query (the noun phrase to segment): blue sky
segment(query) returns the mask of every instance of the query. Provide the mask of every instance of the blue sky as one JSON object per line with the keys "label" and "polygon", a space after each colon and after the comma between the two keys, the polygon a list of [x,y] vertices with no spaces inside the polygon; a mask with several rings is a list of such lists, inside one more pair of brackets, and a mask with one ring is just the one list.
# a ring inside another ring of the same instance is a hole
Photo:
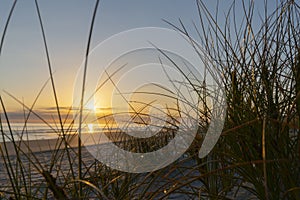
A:
{"label": "blue sky", "polygon": [[[0,58],[0,94],[3,94],[2,90],[4,89],[21,99],[28,105],[32,104],[35,97],[45,82],[49,77],[38,19],[36,10],[34,0],[19,0],[13,15],[12,20],[9,26],[2,54]],[[57,88],[59,100],[61,106],[70,106],[72,103],[72,95],[74,82],[77,71],[83,60],[85,51],[92,11],[95,1],[91,0],[38,0],[40,7],[45,29]],[[167,24],[161,19],[167,20],[179,26],[178,18],[180,18],[188,28],[192,29],[192,21],[199,23],[198,15],[195,0],[101,0],[96,20],[92,44],[92,48],[109,37],[120,32],[134,28],[143,27],[159,27],[172,28]],[[12,2],[11,0],[0,0],[0,33],[2,33]],[[37,105],[39,107],[50,107],[54,105],[52,92],[49,83],[40,98]],[[224,13],[229,7],[231,1],[221,1],[219,10],[220,16],[220,23],[224,23]],[[11,99],[4,95],[3,97],[8,108],[14,110],[18,107]],[[204,2],[213,13],[215,10],[216,0],[209,1]],[[256,5],[258,9],[262,9],[263,1],[255,1]],[[241,5],[238,5],[237,13],[242,14]],[[271,2],[268,6],[271,9],[276,5]]]}
{"label": "blue sky", "polygon": [[[31,103],[43,84],[48,79],[48,73],[43,46],[41,34],[35,7],[34,1],[20,0],[17,4],[7,34],[2,56],[0,62],[1,89],[7,90],[19,98],[24,97],[26,103]],[[71,104],[71,98],[66,97],[66,93],[71,96],[74,79],[78,68],[83,60],[91,16],[92,11],[95,1],[71,0],[52,0],[50,1],[39,1],[41,11],[50,52],[51,59],[61,103],[64,105]],[[152,1],[141,1],[137,0],[123,1],[104,1],[100,2],[93,38],[93,46],[114,34],[133,28],[147,26],[170,27],[161,19],[166,19],[172,21],[176,21],[181,18],[187,21],[191,21],[196,18],[196,9],[194,1],[160,1],[156,0]],[[0,10],[1,16],[0,27],[2,32],[12,1],[5,0],[0,2]],[[48,99],[52,99],[51,94],[48,87],[45,93],[39,101],[41,105]]]}

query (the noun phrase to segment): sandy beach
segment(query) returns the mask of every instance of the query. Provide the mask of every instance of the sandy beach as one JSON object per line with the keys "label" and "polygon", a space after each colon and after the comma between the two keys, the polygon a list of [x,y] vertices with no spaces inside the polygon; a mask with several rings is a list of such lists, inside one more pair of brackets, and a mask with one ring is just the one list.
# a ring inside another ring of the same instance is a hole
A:
{"label": "sandy beach", "polygon": [[[68,142],[68,146],[70,159],[69,161],[67,156],[64,142],[61,138],[53,139],[47,139],[23,141],[17,141],[19,148],[19,157],[17,157],[14,145],[12,142],[0,143],[2,151],[4,152],[4,158],[1,154],[0,161],[0,191],[12,191],[12,186],[8,183],[10,182],[9,175],[7,171],[7,167],[5,163],[8,163],[8,158],[9,158],[13,168],[16,169],[17,158],[22,161],[22,165],[25,170],[26,181],[31,183],[33,187],[40,188],[37,190],[40,190],[47,187],[47,183],[45,181],[45,177],[41,174],[40,170],[49,170],[49,166],[53,164],[53,168],[51,173],[57,180],[57,182],[64,182],[65,176],[69,176],[72,167],[77,177],[77,173],[76,169],[78,168],[77,162],[78,156],[77,154],[78,150],[78,134],[74,135],[67,135],[66,140]],[[87,149],[83,147],[82,150],[82,161],[84,165],[89,167],[98,162],[95,162],[95,158],[89,153]],[[87,167],[83,167],[83,172],[87,171]],[[7,155],[5,149],[5,145],[7,150]]]}
{"label": "sandy beach", "polygon": [[[65,138],[66,138],[65,142],[61,137],[59,137],[51,139],[47,139],[27,140],[15,141],[17,145],[20,150],[21,154],[26,153],[32,153],[50,151],[59,149],[63,149],[65,148],[65,144],[63,143],[67,142],[68,146],[68,147],[77,148],[78,146],[78,134],[66,134]],[[95,137],[91,137],[92,135],[88,133],[85,133],[81,135],[82,146],[92,145],[97,144],[103,144],[108,142],[112,142],[106,137],[104,137],[104,133],[93,134],[95,135]],[[9,141],[4,142],[0,142],[0,146],[2,149],[5,155],[16,155],[15,148],[13,142]],[[125,140],[123,139],[125,138],[120,137],[120,133],[110,133],[111,137],[116,141],[120,141],[121,139]],[[5,145],[7,149],[7,154],[5,151]],[[97,139],[97,142],[95,142],[95,139]]]}
{"label": "sandy beach", "polygon": [[[16,141],[17,146],[19,147],[22,153],[33,153],[40,152],[49,151],[57,149],[63,149],[65,145],[61,145],[59,146],[57,145],[63,142],[62,138],[58,138],[56,139],[50,139],[32,140],[28,140]],[[7,155],[16,155],[14,144],[11,142],[1,142],[0,145],[4,152],[4,145],[6,145],[7,151],[8,149]],[[77,135],[68,135],[66,139],[70,147],[78,147],[77,143],[78,137]]]}
{"label": "sandy beach", "polygon": [[[58,182],[64,183],[66,176],[70,175],[70,165],[74,171],[77,177],[77,166],[78,134],[75,135],[67,135],[66,140],[68,144],[75,151],[70,151],[72,166],[69,162],[66,155],[65,146],[61,138],[23,141],[19,141],[18,143],[21,149],[20,156],[23,166],[29,170],[27,177],[29,182],[29,176],[32,185],[40,190],[47,187],[47,184],[43,176],[32,164],[28,159],[30,156],[34,161],[38,161],[40,165],[48,169],[50,164],[51,164],[54,152],[58,152],[58,156],[54,162],[54,167],[51,174],[56,176]],[[84,146],[82,149],[82,160],[84,164],[83,173],[87,171],[92,174],[95,172],[95,168],[103,165],[91,155]],[[8,174],[3,161],[3,156],[0,160],[0,190],[12,190],[11,186],[7,185],[9,178]],[[0,144],[3,151],[6,144],[9,156],[13,162],[16,160],[16,153],[12,142],[0,143]],[[178,171],[174,170],[171,174],[166,172],[168,178],[164,177],[158,178],[157,187],[168,183],[167,179],[170,178],[176,178],[178,175]],[[180,164],[179,169],[185,166],[191,169],[190,167],[196,164],[193,160],[188,159]],[[249,192],[241,190],[235,198],[238,199],[243,199],[250,196]],[[173,193],[172,198],[176,199],[185,197],[180,194]],[[194,176],[199,176],[200,174],[188,170],[187,173],[191,173]],[[195,183],[198,188],[201,184],[201,183],[196,181]],[[85,140],[85,145],[92,145],[92,144]],[[155,188],[149,189],[154,191],[158,188],[154,187]],[[184,156],[178,160],[185,160]],[[189,190],[188,186],[183,188],[184,189]],[[142,179],[146,177],[141,174]],[[104,144],[108,141],[101,141]],[[233,191],[230,195],[234,195]],[[61,146],[57,146],[61,143]]]}

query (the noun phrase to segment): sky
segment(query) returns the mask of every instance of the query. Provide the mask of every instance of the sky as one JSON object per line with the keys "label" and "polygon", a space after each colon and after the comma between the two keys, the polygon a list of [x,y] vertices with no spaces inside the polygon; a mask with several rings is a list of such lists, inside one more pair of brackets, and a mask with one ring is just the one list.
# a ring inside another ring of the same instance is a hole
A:
{"label": "sky", "polygon": [[[19,0],[14,11],[7,33],[0,60],[0,93],[4,101],[7,111],[21,115],[22,106],[2,91],[5,90],[30,107],[34,101],[42,87],[46,83],[49,78],[49,74],[42,37],[36,10],[34,0]],[[92,11],[95,4],[94,0],[38,0],[44,25],[50,56],[59,103],[62,108],[71,106],[73,101],[73,94],[75,81],[80,67],[84,59],[89,28],[92,16]],[[148,27],[154,27],[173,28],[163,20],[163,19],[180,26],[179,19],[190,29],[192,34],[196,34],[193,30],[192,21],[199,25],[199,19],[195,0],[101,0],[99,6],[92,38],[92,49],[111,36],[118,33],[135,28]],[[37,101],[35,108],[46,113],[51,113],[55,104],[49,81]],[[0,37],[2,34],[3,30],[12,2],[11,0],[0,0]],[[229,7],[231,1],[221,1],[219,10],[221,14],[220,23],[224,23],[224,13]],[[204,1],[208,8],[215,13],[216,0]],[[261,7],[263,1],[256,1],[257,7]],[[269,4],[270,8],[275,4]],[[241,12],[241,9],[237,9],[237,12]]]}

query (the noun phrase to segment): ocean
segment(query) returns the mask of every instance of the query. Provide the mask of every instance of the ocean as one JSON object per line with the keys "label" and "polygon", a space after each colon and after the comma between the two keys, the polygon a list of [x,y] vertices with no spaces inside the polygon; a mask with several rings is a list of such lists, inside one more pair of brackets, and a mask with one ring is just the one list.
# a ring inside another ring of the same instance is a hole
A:
{"label": "ocean", "polygon": [[[15,141],[24,140],[35,140],[52,139],[56,139],[62,133],[61,128],[59,124],[32,123],[27,123],[24,129],[24,123],[11,123],[10,125],[13,137]],[[104,133],[111,132],[109,133],[115,132],[120,129],[115,125],[110,124],[109,126],[106,124],[82,124],[82,133]],[[2,123],[2,129],[4,134],[0,134],[0,143],[4,139],[7,141],[11,141],[11,133],[7,123]],[[145,126],[137,124],[130,124],[130,127],[127,123],[125,126],[128,128],[121,129],[125,132],[132,131],[138,132],[145,132]],[[65,124],[63,128],[64,128],[64,133],[69,134],[74,134],[78,133],[79,126],[74,124],[72,126],[69,124]]]}
{"label": "ocean", "polygon": [[[16,141],[21,140],[32,140],[53,139],[58,138],[58,136],[62,133],[61,128],[59,124],[48,124],[48,125],[44,123],[27,123],[25,129],[24,127],[24,123],[12,123],[10,124],[11,130],[12,131],[10,132],[8,124],[4,123],[2,125],[2,129],[4,134],[1,134],[0,138],[0,142],[2,142],[4,138],[6,141],[10,141],[12,137],[11,136],[11,132],[13,136]],[[93,124],[87,124],[82,126],[82,133],[90,133],[103,131],[102,132],[109,130],[108,129],[104,124],[99,126],[100,125],[97,126]],[[68,134],[74,134],[78,133],[78,126],[74,125],[70,126],[70,124],[66,124],[64,127],[64,132]],[[110,126],[110,130],[116,129],[111,127]]]}

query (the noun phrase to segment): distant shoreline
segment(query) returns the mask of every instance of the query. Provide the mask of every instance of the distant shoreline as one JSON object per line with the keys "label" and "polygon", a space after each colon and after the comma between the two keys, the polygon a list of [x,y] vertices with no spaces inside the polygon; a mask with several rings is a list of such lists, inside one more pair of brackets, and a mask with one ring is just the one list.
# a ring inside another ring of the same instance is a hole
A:
{"label": "distant shoreline", "polygon": [[[49,139],[45,139],[27,140],[23,140],[15,141],[15,142],[20,149],[20,154],[28,153],[32,153],[50,151],[60,149],[64,149],[65,147],[64,141],[61,140],[64,140],[60,137],[56,137],[58,138]],[[16,155],[15,149],[14,145],[12,141],[11,141],[4,142],[0,142],[0,145],[5,155]],[[67,143],[68,141],[68,146],[73,147],[78,147],[77,140],[78,142],[78,135],[76,134],[70,134],[66,136]],[[5,144],[8,152],[6,154],[4,146]],[[62,143],[59,148],[57,146],[61,141]]]}
{"label": "distant shoreline", "polygon": [[[16,140],[15,142],[17,147],[21,150],[20,153],[21,154],[35,153],[42,152],[60,150],[65,149],[65,145],[62,137],[55,137],[57,138],[43,139],[21,140]],[[94,133],[91,135],[95,136],[97,143],[94,142],[93,138],[92,138],[88,136],[92,133],[83,133],[81,137],[82,142],[82,146],[98,145],[108,143],[112,141],[107,138],[108,137],[104,137],[104,133]],[[0,145],[5,156],[11,156],[16,155],[15,149],[14,145],[12,141],[6,141],[5,143],[1,140]],[[67,134],[65,135],[68,146],[68,148],[78,148],[78,134]],[[117,132],[112,132],[109,134],[116,134],[113,140],[115,142],[122,141],[120,140],[124,141],[124,137],[120,137],[119,133]],[[6,145],[7,153],[5,151],[4,145]],[[56,145],[61,144],[59,147]]]}

